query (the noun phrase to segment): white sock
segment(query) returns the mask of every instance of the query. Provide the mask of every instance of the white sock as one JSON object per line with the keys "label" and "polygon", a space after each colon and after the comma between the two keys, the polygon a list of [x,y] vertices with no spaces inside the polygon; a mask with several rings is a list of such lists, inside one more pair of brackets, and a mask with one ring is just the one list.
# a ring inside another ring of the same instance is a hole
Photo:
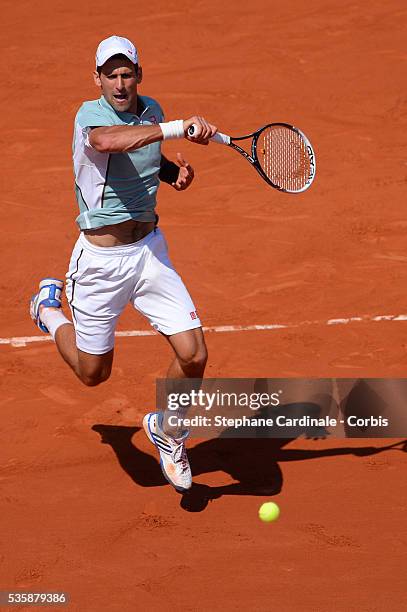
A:
{"label": "white sock", "polygon": [[51,335],[55,340],[55,334],[59,327],[65,324],[73,324],[70,320],[66,318],[62,311],[51,308],[45,308],[41,309],[40,318],[42,322],[48,329]]}

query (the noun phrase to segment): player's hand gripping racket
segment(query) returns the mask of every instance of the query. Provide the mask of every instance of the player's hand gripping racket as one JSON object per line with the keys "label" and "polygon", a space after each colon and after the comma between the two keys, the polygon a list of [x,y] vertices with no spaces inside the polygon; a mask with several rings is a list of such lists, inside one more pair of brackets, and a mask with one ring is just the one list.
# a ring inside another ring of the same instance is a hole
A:
{"label": "player's hand gripping racket", "polygon": [[[309,140],[297,127],[284,123],[272,123],[264,126],[249,135],[238,137],[232,137],[218,132],[209,140],[232,147],[247,159],[267,183],[278,190],[289,193],[301,193],[310,187],[315,177],[316,167],[315,153]],[[251,154],[235,143],[246,139],[251,139]],[[196,127],[192,125],[188,130],[188,134],[193,137]]]}

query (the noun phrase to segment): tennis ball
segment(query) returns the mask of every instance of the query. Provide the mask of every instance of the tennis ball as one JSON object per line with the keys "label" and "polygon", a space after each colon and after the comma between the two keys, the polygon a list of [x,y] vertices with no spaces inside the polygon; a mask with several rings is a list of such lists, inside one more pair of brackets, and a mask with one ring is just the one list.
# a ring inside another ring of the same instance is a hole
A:
{"label": "tennis ball", "polygon": [[280,510],[278,505],[273,502],[265,502],[260,506],[259,511],[259,518],[264,522],[271,522],[277,520],[280,514]]}

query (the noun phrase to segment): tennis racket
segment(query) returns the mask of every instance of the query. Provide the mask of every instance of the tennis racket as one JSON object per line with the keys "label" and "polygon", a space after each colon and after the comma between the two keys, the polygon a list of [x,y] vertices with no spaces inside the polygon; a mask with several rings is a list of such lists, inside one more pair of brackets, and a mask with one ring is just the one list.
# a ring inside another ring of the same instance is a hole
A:
{"label": "tennis racket", "polygon": [[[234,149],[246,158],[259,174],[270,186],[287,193],[301,193],[310,187],[315,177],[316,167],[315,153],[309,140],[298,128],[286,123],[272,123],[264,126],[252,133],[242,137],[232,137],[218,132],[210,140],[217,143],[226,145]],[[251,155],[235,142],[251,139]],[[188,135],[193,136],[196,128],[193,124],[188,130]]]}

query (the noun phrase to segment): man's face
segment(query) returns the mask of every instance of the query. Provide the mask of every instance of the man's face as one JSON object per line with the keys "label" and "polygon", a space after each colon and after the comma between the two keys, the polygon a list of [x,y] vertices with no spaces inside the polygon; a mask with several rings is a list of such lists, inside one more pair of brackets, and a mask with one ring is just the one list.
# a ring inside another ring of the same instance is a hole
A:
{"label": "man's face", "polygon": [[102,67],[100,75],[96,72],[94,73],[95,83],[101,87],[103,95],[107,101],[116,111],[137,113],[137,86],[141,81],[141,68],[135,66],[128,58],[110,58]]}

